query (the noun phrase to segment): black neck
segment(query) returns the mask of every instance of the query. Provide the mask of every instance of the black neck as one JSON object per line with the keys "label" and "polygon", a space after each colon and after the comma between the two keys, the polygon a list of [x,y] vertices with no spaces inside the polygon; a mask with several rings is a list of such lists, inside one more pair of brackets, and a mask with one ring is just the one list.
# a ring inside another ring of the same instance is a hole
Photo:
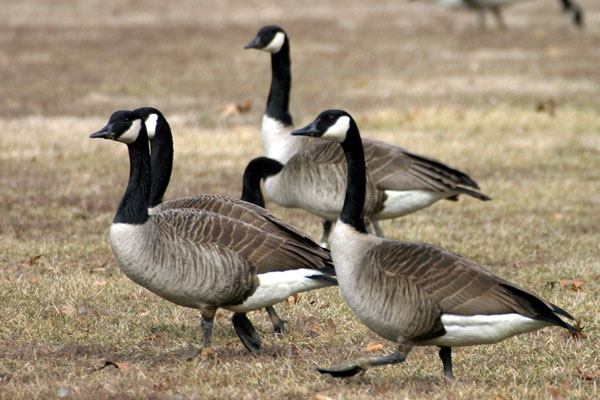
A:
{"label": "black neck", "polygon": [[284,125],[288,126],[293,124],[292,118],[289,112],[289,102],[291,87],[291,67],[289,41],[286,38],[280,51],[271,55],[272,73],[272,80],[268,99],[267,103],[266,114],[271,117],[282,122]]}
{"label": "black neck", "polygon": [[251,161],[245,169],[243,177],[243,186],[241,200],[249,202],[264,208],[265,205],[260,186],[260,181],[281,171],[284,165],[277,161],[266,157],[260,157]]}
{"label": "black neck", "polygon": [[366,188],[366,171],[363,147],[359,131],[354,121],[350,120],[350,127],[345,140],[341,144],[347,160],[347,184],[345,197],[340,219],[344,223],[353,226],[357,231],[366,233],[363,211],[364,207]]}
{"label": "black neck", "polygon": [[142,224],[146,222],[149,218],[147,209],[151,183],[150,157],[148,147],[148,141],[147,136],[143,134],[135,142],[128,145],[130,164],[130,175],[129,182],[114,219],[112,223]]}
{"label": "black neck", "polygon": [[171,130],[168,123],[164,118],[159,116],[154,136],[151,140],[151,159],[152,181],[149,204],[147,205],[151,208],[155,207],[163,202],[163,197],[167,189],[171,176],[173,161],[173,143]]}

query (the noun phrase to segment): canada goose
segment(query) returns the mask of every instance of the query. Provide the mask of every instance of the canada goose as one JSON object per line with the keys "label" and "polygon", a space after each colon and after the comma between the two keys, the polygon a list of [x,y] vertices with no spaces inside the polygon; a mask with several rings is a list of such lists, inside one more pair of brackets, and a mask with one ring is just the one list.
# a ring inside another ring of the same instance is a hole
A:
{"label": "canada goose", "polygon": [[312,123],[301,129],[295,130],[291,134],[318,137],[340,143],[348,163],[348,179],[343,209],[332,233],[331,250],[342,295],[351,308],[365,325],[379,335],[398,344],[398,351],[388,356],[362,358],[327,369],[318,369],[322,373],[328,373],[334,376],[350,376],[370,367],[403,362],[413,346],[438,345],[446,377],[452,378],[451,347],[494,343],[516,334],[532,331],[545,326],[556,325],[572,330],[576,329],[560,319],[559,315],[573,319],[566,311],[507,281],[494,275],[476,263],[448,250],[431,244],[383,239],[368,235],[363,220],[363,205],[365,201],[367,178],[362,144],[357,124],[346,111],[328,110],[321,113]]}
{"label": "canada goose", "polygon": [[[269,165],[261,166],[261,172],[254,172],[256,168],[249,167],[244,175],[241,201],[220,195],[208,194],[171,200],[163,202],[163,197],[167,189],[172,170],[173,158],[173,139],[170,125],[164,116],[158,109],[151,107],[142,107],[133,111],[142,116],[150,139],[151,149],[152,184],[149,206],[149,213],[179,208],[190,208],[216,212],[260,227],[273,234],[282,234],[279,225],[286,224],[280,220],[273,226],[273,217],[264,209],[264,201],[260,192],[260,178],[256,179],[252,175],[270,173]],[[260,339],[253,326],[244,313],[234,313],[232,320],[233,325],[236,332],[249,351],[255,351],[259,349]],[[267,306],[266,310],[273,325],[275,334],[279,335],[286,333],[285,323],[276,312],[273,306]],[[312,274],[306,278],[312,279],[315,289],[325,287],[323,277]],[[296,234],[304,238],[307,245],[316,246],[308,235],[287,223],[289,229],[294,229]],[[322,255],[330,262],[330,253],[323,248]],[[334,278],[328,278],[327,282],[333,285],[337,284]],[[247,337],[253,337],[253,341],[248,341]],[[260,207],[257,207],[243,202],[251,203]],[[257,192],[261,197],[256,197]]]}
{"label": "canada goose", "polygon": [[[141,115],[131,111],[118,111],[113,114],[105,127],[89,137],[115,140],[127,144],[130,158],[130,177],[126,191],[111,226],[110,239],[112,250],[123,272],[135,282],[167,300],[179,305],[199,309],[202,317],[203,341],[203,354],[209,354],[213,321],[217,308],[224,308],[239,314],[269,306],[281,301],[293,294],[318,287],[331,286],[335,281],[327,275],[334,273],[328,253],[300,231],[259,207],[243,201],[217,196],[209,200],[220,204],[211,210],[196,208],[178,208],[155,210],[150,215],[148,208],[152,183],[151,166],[146,126]],[[253,328],[245,326],[245,321],[234,321],[236,332],[250,352],[259,348],[260,340]],[[260,221],[252,224],[257,217]]]}
{"label": "canada goose", "polygon": [[[263,143],[266,156],[279,162],[282,166],[280,171],[265,178],[265,191],[272,200],[283,207],[300,207],[325,219],[322,246],[326,245],[331,223],[337,219],[342,208],[345,183],[346,160],[340,147],[331,142],[305,141],[289,135],[292,121],[288,109],[291,80],[289,49],[289,41],[284,31],[279,26],[265,26],[259,30],[256,36],[246,47],[259,49],[271,52],[273,77],[262,128]],[[363,139],[369,178],[365,216],[371,220],[378,236],[383,236],[377,220],[399,217],[428,206],[441,199],[456,200],[459,194],[466,194],[481,200],[491,200],[488,196],[467,188],[479,189],[478,185],[469,176],[438,161],[380,141]]]}
{"label": "canada goose", "polygon": [[[479,12],[480,20],[479,25],[481,30],[485,30],[485,21],[487,11],[491,12],[496,21],[497,24],[500,29],[505,29],[507,28],[502,15],[502,8],[510,4],[519,2],[525,0],[438,0],[441,4],[451,8],[465,8]],[[559,0],[563,8],[563,11],[569,15],[575,25],[581,28],[584,25],[583,12],[580,6],[570,0]]]}
{"label": "canada goose", "polygon": [[[268,25],[261,28],[253,40],[244,46],[245,49],[257,49],[271,53],[272,79],[266,109],[263,119],[261,132],[265,156],[284,164],[296,153],[314,143],[310,138],[290,138],[289,133],[293,128],[293,120],[289,110],[289,103],[291,87],[291,67],[289,39],[286,33],[281,27],[274,25]],[[328,237],[331,227],[331,221],[323,220],[323,236],[320,242],[321,246],[326,246]]]}
{"label": "canada goose", "polygon": [[[230,217],[237,218],[249,223],[269,227],[260,211],[255,209],[249,210],[247,206],[234,200],[235,207],[224,207],[225,205],[230,206],[233,199],[227,197],[207,194],[194,197],[187,197],[163,202],[163,197],[169,184],[173,162],[173,140],[170,125],[162,113],[154,107],[144,107],[133,110],[143,118],[151,145],[151,155],[152,185],[150,194],[149,209],[150,214],[168,209],[183,208],[192,208],[215,212],[222,214],[228,212]],[[260,338],[250,321],[244,313],[233,313],[232,323],[236,332],[249,351],[257,351],[260,347]],[[280,318],[273,306],[267,306],[266,310],[272,323],[276,335],[286,334],[285,321]],[[264,201],[260,204],[256,203],[249,198],[242,196],[242,200],[250,202],[264,208]],[[322,280],[314,282],[318,289],[322,286]],[[274,229],[271,233],[278,233],[278,229]]]}

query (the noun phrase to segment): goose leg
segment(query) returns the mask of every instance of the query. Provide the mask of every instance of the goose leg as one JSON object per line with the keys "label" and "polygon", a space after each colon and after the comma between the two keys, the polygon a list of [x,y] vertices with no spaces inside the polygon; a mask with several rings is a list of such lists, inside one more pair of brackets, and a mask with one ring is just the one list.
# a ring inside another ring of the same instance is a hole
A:
{"label": "goose leg", "polygon": [[352,361],[340,364],[330,368],[317,368],[317,371],[322,374],[328,373],[334,377],[348,377],[356,374],[369,368],[377,366],[401,363],[406,360],[406,356],[398,351],[389,355],[381,357],[362,357]]}
{"label": "goose leg", "polygon": [[256,331],[253,325],[247,317],[245,313],[234,313],[232,319],[232,323],[236,333],[241,341],[250,353],[254,353],[259,351],[261,343],[261,340],[259,335]]}
{"label": "goose leg", "polygon": [[203,332],[203,340],[202,345],[201,358],[208,358],[213,356],[213,352],[211,348],[212,332],[214,319],[216,310],[208,313],[202,313],[201,327]]}
{"label": "goose leg", "polygon": [[491,8],[491,11],[497,23],[498,27],[502,30],[506,30],[508,28],[507,27],[504,21],[500,8],[496,6]]}
{"label": "goose leg", "polygon": [[274,306],[267,306],[266,310],[273,325],[275,334],[279,336],[283,335],[287,333],[287,331],[285,327],[286,320],[282,320],[278,315],[273,307]]}
{"label": "goose leg", "polygon": [[323,235],[320,241],[320,246],[323,247],[327,247],[328,243],[328,238],[331,231],[332,223],[331,221],[325,220],[323,222]]}
{"label": "goose leg", "polygon": [[374,229],[376,236],[382,238],[384,237],[383,232],[378,221],[376,220],[371,220],[371,223]]}
{"label": "goose leg", "polygon": [[443,364],[444,372],[445,377],[449,379],[453,379],[452,364],[451,352],[451,348],[442,346],[439,351],[439,355],[441,359]]}

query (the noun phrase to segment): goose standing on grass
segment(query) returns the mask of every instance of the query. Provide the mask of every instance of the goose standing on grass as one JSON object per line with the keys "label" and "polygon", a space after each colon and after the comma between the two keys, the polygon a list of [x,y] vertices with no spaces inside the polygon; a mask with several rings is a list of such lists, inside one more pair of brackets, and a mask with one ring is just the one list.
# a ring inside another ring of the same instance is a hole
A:
{"label": "goose standing on grass", "polygon": [[[342,208],[346,178],[346,161],[342,150],[334,143],[316,141],[310,138],[293,137],[288,134],[292,129],[292,121],[288,108],[291,85],[291,70],[289,52],[289,41],[285,32],[279,26],[265,26],[259,30],[256,36],[245,48],[254,48],[270,52],[272,63],[272,81],[262,126],[262,137],[266,157],[273,159],[265,176],[265,191],[271,199],[281,206],[302,208],[325,219],[321,245],[326,246],[332,222],[336,221]],[[368,173],[367,200],[365,204],[365,215],[372,223],[378,236],[383,236],[377,220],[396,218],[417,211],[443,199],[456,200],[459,194],[465,194],[483,200],[491,200],[488,196],[471,189],[479,189],[478,184],[462,171],[451,168],[432,158],[416,154],[402,148],[380,141],[363,139]]]}
{"label": "goose standing on grass", "polygon": [[[437,0],[443,5],[452,8],[464,8],[476,11],[479,13],[480,22],[479,23],[480,30],[485,30],[485,25],[486,15],[488,11],[493,15],[499,28],[503,30],[507,28],[502,15],[502,8],[516,2],[525,1],[523,0]],[[583,14],[583,9],[574,2],[570,0],[559,0],[565,13],[567,13],[575,25],[582,28],[584,23]]]}
{"label": "goose standing on grass", "polygon": [[[285,224],[282,220],[273,225],[272,216],[264,209],[264,201],[261,195],[258,199],[255,194],[260,192],[260,179],[253,179],[252,175],[248,175],[253,169],[244,174],[242,201],[224,196],[208,194],[171,200],[163,202],[163,198],[169,184],[173,162],[173,139],[170,125],[164,116],[158,109],[151,107],[144,107],[133,110],[143,118],[151,145],[152,186],[150,194],[149,210],[150,214],[170,209],[185,208],[199,209],[214,212],[249,223],[267,230],[273,234],[282,234],[279,225]],[[240,312],[233,315],[232,322],[236,332],[249,351],[258,350],[260,344],[259,337],[245,313]],[[279,317],[273,306],[267,306],[266,310],[273,325],[275,334],[281,335],[286,333],[285,321]],[[316,289],[326,286],[327,281],[331,286],[336,284],[335,278],[325,280],[311,274],[311,284]],[[288,228],[295,229],[295,233],[304,238],[305,244],[317,248],[310,237],[300,230],[294,228],[288,224]],[[323,248],[321,256],[330,262],[330,253]],[[265,167],[261,174],[270,173],[270,169]],[[255,338],[251,343],[247,341],[248,336]],[[244,202],[249,202],[263,208],[255,207]]]}
{"label": "goose standing on grass", "polygon": [[[225,196],[218,196],[211,200],[218,203],[221,198],[220,206],[211,211],[195,208],[178,208],[155,210],[150,215],[148,208],[152,186],[152,173],[146,126],[141,115],[132,111],[118,111],[113,114],[105,127],[89,137],[115,140],[127,144],[130,158],[130,176],[128,185],[111,226],[110,239],[112,250],[123,272],[135,282],[167,300],[179,305],[199,309],[202,317],[203,343],[202,355],[209,355],[214,317],[218,308],[224,308],[239,314],[263,308],[284,300],[292,294],[320,287],[331,286],[335,280],[328,276],[334,272],[328,253],[297,229],[258,207],[240,200],[225,201]],[[249,351],[259,350],[260,339],[250,324],[249,332],[241,321],[235,331]],[[245,222],[254,219],[253,213],[262,214],[261,223]]]}
{"label": "goose standing on grass", "polygon": [[365,325],[379,335],[398,344],[398,351],[388,356],[362,358],[319,371],[336,376],[350,376],[370,367],[403,362],[413,346],[438,345],[446,377],[452,378],[451,347],[494,343],[514,335],[553,325],[559,326],[575,331],[574,327],[563,321],[559,316],[574,319],[566,311],[507,281],[496,276],[476,263],[443,248],[431,244],[390,240],[374,237],[366,232],[363,216],[363,206],[367,181],[362,143],[356,123],[348,113],[338,110],[323,111],[309,126],[291,132],[295,135],[318,137],[340,143],[348,163],[348,179],[343,209],[332,233],[331,250],[342,295],[351,308]]}

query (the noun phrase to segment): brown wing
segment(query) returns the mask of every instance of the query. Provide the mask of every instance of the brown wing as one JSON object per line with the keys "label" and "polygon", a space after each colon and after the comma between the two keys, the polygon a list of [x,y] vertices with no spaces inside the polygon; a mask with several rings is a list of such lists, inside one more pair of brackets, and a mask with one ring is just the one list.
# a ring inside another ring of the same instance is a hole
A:
{"label": "brown wing", "polygon": [[181,198],[167,201],[160,204],[157,209],[163,211],[177,209],[191,209],[207,211],[249,224],[263,232],[278,236],[285,240],[289,241],[288,245],[301,249],[302,253],[311,253],[315,259],[321,259],[314,265],[320,268],[328,267],[328,272],[333,273],[329,250],[322,248],[306,233],[272,214],[267,210],[248,202],[222,195],[206,194],[193,197]]}
{"label": "brown wing", "polygon": [[[368,139],[362,139],[367,169],[367,181],[372,183],[378,190],[428,190],[438,192],[451,191],[458,191],[485,200],[490,200],[487,196],[463,187],[479,188],[476,182],[463,172],[452,168],[433,158],[415,154],[403,148],[379,141]],[[331,141],[325,141],[321,144],[317,144],[307,148],[298,154],[299,157],[307,158],[318,164],[336,164],[341,170],[346,171],[346,160],[340,145]]]}
{"label": "brown wing", "polygon": [[[441,312],[462,315],[517,313],[533,318],[549,319],[556,324],[565,325],[554,313],[560,313],[555,306],[527,291],[496,276],[477,264],[459,255],[434,245],[423,243],[385,241],[371,251],[369,257],[377,260],[379,267],[387,274],[394,277],[402,285],[413,285],[421,289],[434,303],[439,305]],[[419,300],[414,298],[413,303],[418,304]]]}
{"label": "brown wing", "polygon": [[209,245],[230,250],[237,254],[259,273],[305,268],[314,269],[331,269],[328,251],[316,251],[312,248],[303,245],[300,241],[288,238],[283,235],[275,235],[246,222],[223,215],[203,210],[191,209],[173,209],[156,214],[151,217],[160,220],[161,235],[174,239],[183,238],[188,242],[199,247]]}
{"label": "brown wing", "polygon": [[455,190],[460,185],[478,189],[477,183],[464,173],[449,167],[439,161],[429,157],[418,155],[400,147],[379,141],[363,139],[363,144],[367,168],[378,188],[382,190],[424,190],[439,191]]}

